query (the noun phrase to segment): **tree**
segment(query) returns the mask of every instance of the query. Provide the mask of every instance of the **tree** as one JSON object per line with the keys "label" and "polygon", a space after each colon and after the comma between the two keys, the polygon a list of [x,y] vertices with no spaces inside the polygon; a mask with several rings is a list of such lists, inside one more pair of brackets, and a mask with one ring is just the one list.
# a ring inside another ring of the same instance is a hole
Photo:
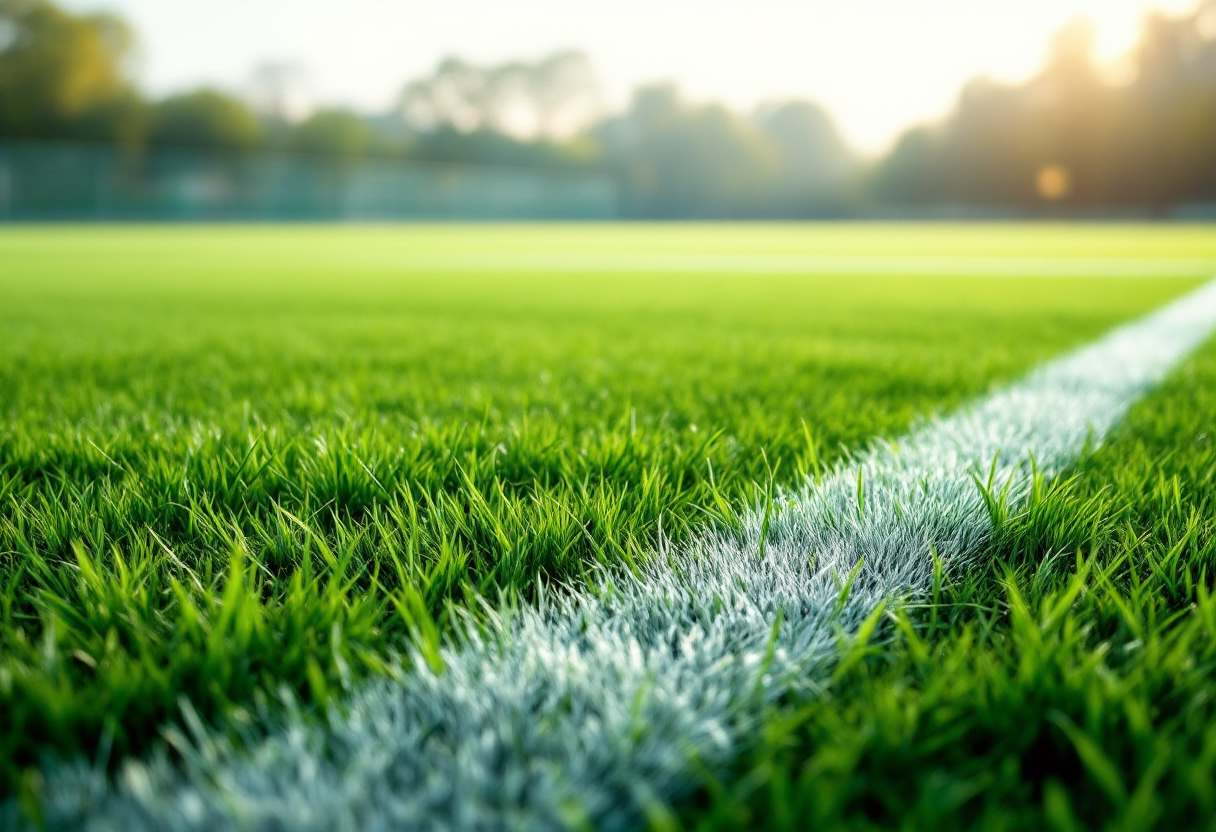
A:
{"label": "tree", "polygon": [[536,63],[514,62],[483,68],[455,58],[443,60],[432,75],[407,84],[400,97],[399,110],[408,127],[424,133],[445,127],[464,132],[491,130],[524,139],[567,139],[583,131],[601,115],[599,88],[589,62],[580,52],[560,52]]}
{"label": "tree", "polygon": [[877,167],[873,182],[875,194],[884,201],[1033,207],[1060,203],[1077,207],[1115,207],[1165,209],[1187,202],[1216,200],[1216,54],[1216,0],[1206,0],[1193,13],[1172,18],[1160,13],[1147,17],[1134,55],[1130,80],[1113,81],[1104,76],[1092,57],[1093,29],[1082,21],[1072,23],[1054,39],[1048,62],[1034,78],[1015,87],[981,80],[967,84],[952,114],[940,124],[911,130]]}
{"label": "tree", "polygon": [[1172,18],[1160,13],[1148,17],[1135,55],[1135,80],[1121,95],[1119,117],[1124,139],[1120,161],[1122,175],[1113,184],[1116,198],[1121,201],[1136,199],[1161,207],[1182,201],[1216,201],[1216,64],[1216,0],[1209,0],[1189,15]]}
{"label": "tree", "polygon": [[131,29],[117,17],[105,14],[71,15],[46,0],[0,0],[0,135],[29,138],[75,138],[119,140],[127,144],[139,143],[144,129],[143,107],[128,77],[135,39]]}
{"label": "tree", "polygon": [[356,114],[345,110],[329,109],[318,111],[292,129],[288,137],[288,146],[291,150],[349,158],[364,155],[370,152],[387,150],[385,144],[367,122]]}
{"label": "tree", "polygon": [[797,216],[825,209],[846,199],[860,166],[859,161],[840,135],[827,112],[811,102],[793,101],[763,110],[758,117],[760,129],[776,149],[780,157],[780,179],[775,197],[780,211]]}
{"label": "tree", "polygon": [[664,218],[691,217],[744,217],[764,214],[768,208],[781,161],[777,150],[753,123],[718,105],[693,106],[684,102],[675,86],[661,85],[641,89],[635,94],[629,112],[606,123],[598,132],[621,186],[622,207],[628,216]]}
{"label": "tree", "polygon": [[235,151],[249,150],[257,146],[263,137],[262,125],[249,107],[237,99],[215,90],[202,89],[170,97],[155,105],[152,112],[150,139],[154,144],[189,147],[204,147]]}

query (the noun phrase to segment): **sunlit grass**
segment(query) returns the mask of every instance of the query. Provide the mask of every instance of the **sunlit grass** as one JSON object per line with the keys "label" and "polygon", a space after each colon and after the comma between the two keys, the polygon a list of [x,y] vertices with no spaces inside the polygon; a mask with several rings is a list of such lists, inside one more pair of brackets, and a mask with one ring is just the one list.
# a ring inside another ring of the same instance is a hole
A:
{"label": "sunlit grass", "polygon": [[1135,410],[1106,446],[1085,460],[1072,475],[1040,486],[1027,509],[1001,521],[991,570],[943,582],[932,603],[889,616],[889,641],[865,646],[826,697],[812,702],[787,703],[771,715],[752,754],[727,779],[712,779],[672,824],[687,828],[844,829],[1212,829],[1216,824],[1216,605],[1212,592],[1216,558],[1216,456],[1211,429],[1216,417],[1216,349],[1210,346]]}
{"label": "sunlit grass", "polygon": [[872,438],[901,431],[916,416],[951,406],[1186,289],[1194,280],[829,277],[759,274],[437,271],[410,258],[429,246],[451,251],[815,251],[1093,257],[1124,255],[1208,257],[1216,248],[1202,233],[1092,230],[1071,238],[1056,229],[841,229],[753,228],[344,229],[306,228],[7,229],[0,237],[0,581],[0,762],[7,791],[41,752],[94,754],[104,735],[115,758],[146,748],[186,695],[205,718],[241,722],[285,688],[308,703],[327,703],[365,674],[383,672],[404,640],[439,638],[450,601],[531,599],[539,581],[576,583],[590,564],[644,558],[659,533],[678,539],[704,523],[729,523],[770,479],[788,483]]}

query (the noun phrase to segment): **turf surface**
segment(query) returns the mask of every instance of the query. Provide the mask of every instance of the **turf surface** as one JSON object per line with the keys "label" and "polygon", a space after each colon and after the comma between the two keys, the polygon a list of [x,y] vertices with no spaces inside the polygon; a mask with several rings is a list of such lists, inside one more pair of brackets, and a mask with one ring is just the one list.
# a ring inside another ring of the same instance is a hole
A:
{"label": "turf surface", "polygon": [[1072,476],[1042,486],[1025,511],[1001,519],[993,568],[952,583],[944,575],[936,603],[890,616],[890,641],[860,647],[822,700],[791,704],[771,716],[756,751],[727,778],[712,778],[677,818],[657,817],[655,828],[888,829],[1216,829],[1216,602],[1211,593],[1216,561],[1216,454],[1211,427],[1216,421],[1216,345],[1210,345],[1136,408],[1108,444],[1082,462]]}
{"label": "turf surface", "polygon": [[[1071,273],[1062,262],[1122,256],[1175,276],[1213,258],[1216,242],[1204,229],[914,228],[442,228],[427,229],[241,228],[135,229],[9,229],[0,234],[0,419],[0,706],[7,715],[0,742],[4,788],[37,789],[32,764],[41,752],[94,754],[103,734],[117,756],[146,748],[186,695],[205,718],[239,723],[284,686],[309,704],[329,701],[365,673],[382,672],[405,639],[438,639],[449,599],[464,604],[477,594],[528,598],[538,580],[575,581],[590,562],[642,557],[659,532],[678,538],[700,523],[729,522],[771,477],[786,483],[874,436],[897,433],[915,416],[953,405],[1186,289],[1195,279],[907,277],[775,274],[764,257],[886,257],[897,274],[901,256],[1027,258],[1043,273]],[[527,268],[555,251],[577,254],[577,269]],[[738,273],[698,271],[697,262],[727,258]],[[693,256],[677,268],[657,255]]]}

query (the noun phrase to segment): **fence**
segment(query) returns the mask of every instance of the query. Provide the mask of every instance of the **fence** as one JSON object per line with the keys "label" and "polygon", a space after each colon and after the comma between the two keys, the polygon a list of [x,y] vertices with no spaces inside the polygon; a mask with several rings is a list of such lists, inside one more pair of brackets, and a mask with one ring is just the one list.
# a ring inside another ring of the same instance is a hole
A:
{"label": "fence", "polygon": [[280,153],[228,154],[197,150],[155,149],[134,155],[108,146],[0,141],[0,221],[75,220],[219,220],[586,219],[612,219],[617,213],[615,190],[607,176],[591,172],[429,163],[383,159],[340,160]]}

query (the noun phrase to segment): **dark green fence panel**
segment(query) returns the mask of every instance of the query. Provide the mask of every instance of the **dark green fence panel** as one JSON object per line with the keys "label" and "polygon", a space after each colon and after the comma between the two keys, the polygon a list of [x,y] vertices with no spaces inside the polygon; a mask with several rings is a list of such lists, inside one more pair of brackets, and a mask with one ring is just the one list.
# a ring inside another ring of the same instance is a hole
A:
{"label": "dark green fence panel", "polygon": [[298,155],[266,153],[235,155],[194,150],[155,149],[133,154],[108,146],[0,141],[0,220],[149,220],[153,221],[258,220],[375,220],[610,219],[616,216],[617,202],[611,179],[594,172],[429,163],[386,159],[337,160]]}

